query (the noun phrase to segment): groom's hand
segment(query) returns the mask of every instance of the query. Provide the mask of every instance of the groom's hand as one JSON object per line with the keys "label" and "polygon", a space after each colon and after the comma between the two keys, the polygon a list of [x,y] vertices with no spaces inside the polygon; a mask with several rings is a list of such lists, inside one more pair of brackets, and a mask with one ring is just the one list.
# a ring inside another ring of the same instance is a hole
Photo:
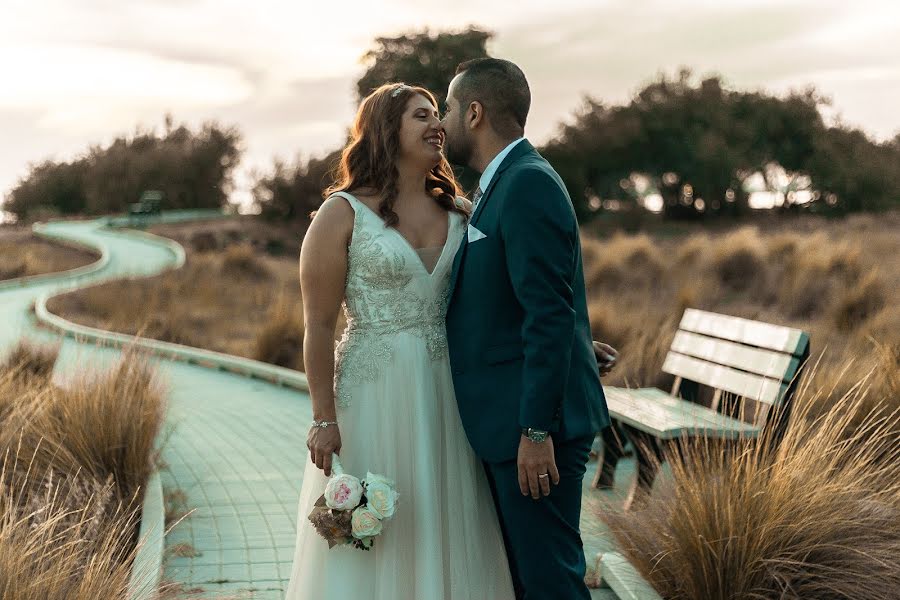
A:
{"label": "groom's hand", "polygon": [[601,377],[607,375],[615,365],[618,358],[618,351],[610,345],[597,341],[592,342],[599,373]]}
{"label": "groom's hand", "polygon": [[[536,500],[543,496],[550,495],[550,482],[557,486],[560,479],[556,465],[552,437],[548,436],[544,442],[536,443],[522,434],[520,441],[517,460],[520,489],[523,495],[529,495]],[[539,477],[545,474],[550,476]]]}

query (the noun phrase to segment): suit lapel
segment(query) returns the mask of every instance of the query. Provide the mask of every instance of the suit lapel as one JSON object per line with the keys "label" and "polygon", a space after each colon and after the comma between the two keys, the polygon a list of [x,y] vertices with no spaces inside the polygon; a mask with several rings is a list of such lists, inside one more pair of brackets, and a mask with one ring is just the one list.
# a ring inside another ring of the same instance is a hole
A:
{"label": "suit lapel", "polygon": [[455,257],[449,287],[450,298],[453,295],[458,277],[468,245],[468,227],[473,226],[477,223],[491,194],[501,177],[503,172],[523,156],[534,151],[534,148],[526,138],[517,144],[504,159],[493,176],[482,196],[475,211],[471,217],[460,246]]}
{"label": "suit lapel", "polygon": [[468,233],[466,230],[463,235],[459,248],[455,256],[450,278],[449,289],[449,297],[452,297],[455,287],[462,259],[467,247]]}
{"label": "suit lapel", "polygon": [[472,225],[476,224],[484,210],[484,208],[490,198],[492,192],[495,188],[503,173],[508,168],[524,155],[534,151],[533,147],[527,139],[524,139],[515,146],[500,164],[482,196],[478,206],[470,221]]}

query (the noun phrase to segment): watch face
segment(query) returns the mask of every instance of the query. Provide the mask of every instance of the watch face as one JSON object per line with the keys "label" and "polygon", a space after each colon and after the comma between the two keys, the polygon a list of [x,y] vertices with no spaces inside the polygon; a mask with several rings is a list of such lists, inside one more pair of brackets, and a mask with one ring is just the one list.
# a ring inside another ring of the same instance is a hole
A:
{"label": "watch face", "polygon": [[547,438],[547,433],[543,432],[534,431],[530,431],[529,437],[533,441],[538,442],[542,442]]}
{"label": "watch face", "polygon": [[541,431],[530,428],[526,428],[522,430],[523,435],[528,438],[532,441],[538,443],[545,441],[549,433]]}

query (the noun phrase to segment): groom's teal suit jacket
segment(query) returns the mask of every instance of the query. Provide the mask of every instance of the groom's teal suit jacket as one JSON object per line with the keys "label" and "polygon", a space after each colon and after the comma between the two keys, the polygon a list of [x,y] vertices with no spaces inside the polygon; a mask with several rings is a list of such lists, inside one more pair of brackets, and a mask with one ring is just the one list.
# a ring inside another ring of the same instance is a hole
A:
{"label": "groom's teal suit jacket", "polygon": [[469,229],[455,258],[451,278],[447,328],[454,386],[462,422],[473,449],[485,461],[498,462],[516,459],[522,426],[551,431],[554,440],[563,441],[595,434],[610,423],[591,340],[578,226],[571,200],[558,174],[526,139],[518,143],[500,164],[469,223]]}

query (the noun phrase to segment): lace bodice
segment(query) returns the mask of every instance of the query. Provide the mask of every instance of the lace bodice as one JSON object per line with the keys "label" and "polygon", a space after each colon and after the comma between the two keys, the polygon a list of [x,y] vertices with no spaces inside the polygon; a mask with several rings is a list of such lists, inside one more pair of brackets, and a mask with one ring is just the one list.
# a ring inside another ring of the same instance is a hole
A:
{"label": "lace bodice", "polygon": [[447,308],[449,281],[454,256],[465,231],[463,215],[455,212],[448,213],[448,239],[430,274],[416,251],[395,228],[385,226],[384,221],[371,209],[349,193],[339,192],[335,194],[347,199],[355,211],[353,232],[348,254],[348,267],[343,306],[348,324],[335,350],[335,390],[337,405],[345,408],[349,404],[355,384],[376,379],[381,365],[392,359],[394,345],[401,342],[401,335],[412,335],[424,342],[429,358],[436,360],[447,357],[445,322]]}

